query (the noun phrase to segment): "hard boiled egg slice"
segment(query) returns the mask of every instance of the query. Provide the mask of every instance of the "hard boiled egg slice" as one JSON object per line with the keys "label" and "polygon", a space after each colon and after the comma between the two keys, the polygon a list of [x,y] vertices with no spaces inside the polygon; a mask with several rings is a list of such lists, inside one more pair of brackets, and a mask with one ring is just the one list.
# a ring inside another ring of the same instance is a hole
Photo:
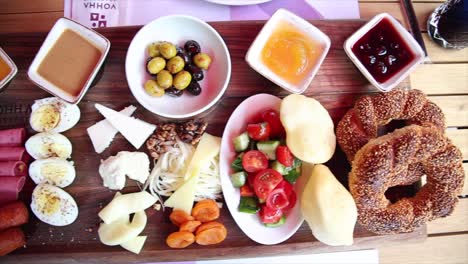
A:
{"label": "hard boiled egg slice", "polygon": [[71,128],[79,121],[80,117],[80,111],[77,105],[73,105],[55,97],[43,98],[45,99],[36,100],[32,107],[32,112],[30,118],[30,124],[33,129],[38,132],[57,132],[57,133],[65,131]]}
{"label": "hard boiled egg slice", "polygon": [[32,194],[31,209],[38,219],[48,224],[56,226],[65,226],[74,222],[78,215],[78,207],[75,201],[70,194],[59,188],[49,184],[38,184]]}
{"label": "hard boiled egg slice", "polygon": [[70,141],[66,137],[62,135],[57,133],[43,132],[44,133],[39,133],[29,138],[25,143],[25,147],[29,155],[35,159],[44,159],[54,157],[58,157],[64,159],[69,158],[72,152],[72,146]]}
{"label": "hard boiled egg slice", "polygon": [[37,184],[46,183],[54,185],[62,188],[67,186],[71,184],[75,178],[76,173],[73,164],[73,162],[58,158],[47,158],[49,159],[37,160],[31,163],[29,167],[29,174],[32,180]]}

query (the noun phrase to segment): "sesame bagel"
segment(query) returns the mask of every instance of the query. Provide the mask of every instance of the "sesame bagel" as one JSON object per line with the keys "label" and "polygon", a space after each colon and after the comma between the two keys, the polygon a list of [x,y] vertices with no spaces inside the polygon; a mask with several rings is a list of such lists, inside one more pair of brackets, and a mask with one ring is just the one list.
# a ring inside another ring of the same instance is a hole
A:
{"label": "sesame bagel", "polygon": [[364,96],[358,99],[353,108],[348,111],[337,125],[336,133],[337,141],[341,148],[345,153],[349,161],[352,161],[356,152],[366,144],[370,140],[378,136],[378,128],[387,124],[393,120],[406,120],[407,124],[416,124],[422,126],[431,126],[435,127],[441,131],[445,130],[445,118],[443,113],[437,105],[427,99],[424,93],[419,90],[413,90],[395,89],[387,93],[382,93],[373,96],[369,95]]}
{"label": "sesame bagel", "polygon": [[[464,174],[462,163],[462,154],[441,131],[432,127],[423,127],[416,125],[410,125],[378,138],[372,139],[357,152],[352,163],[352,170],[349,176],[349,187],[358,209],[358,220],[361,225],[370,231],[379,234],[387,234],[405,232],[410,232],[427,221],[450,215],[458,201],[457,197],[463,188]],[[427,182],[417,193],[414,197],[401,199],[392,204],[385,196],[385,191],[393,186],[410,184],[420,179],[407,171],[412,164],[419,164],[420,168],[427,176]]]}

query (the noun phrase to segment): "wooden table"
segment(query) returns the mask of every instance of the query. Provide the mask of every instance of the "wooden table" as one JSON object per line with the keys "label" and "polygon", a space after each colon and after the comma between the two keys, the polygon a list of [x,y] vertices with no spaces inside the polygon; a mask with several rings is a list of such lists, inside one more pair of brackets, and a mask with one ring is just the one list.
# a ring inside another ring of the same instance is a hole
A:
{"label": "wooden table", "polygon": [[[446,116],[449,128],[446,133],[462,151],[464,158],[464,169],[468,172],[468,49],[457,51],[444,50],[438,47],[428,39],[427,33],[423,33],[425,41],[431,61],[420,66],[410,77],[412,87],[423,91],[442,108]],[[379,247],[380,263],[468,263],[468,183],[465,178],[465,188],[455,212],[449,217],[430,222],[427,227],[428,237],[426,242],[400,246]],[[48,31],[58,17],[63,16],[63,0],[45,0],[39,1],[17,0],[13,1],[5,0],[0,0],[0,33],[15,32],[21,32]],[[362,19],[370,18],[379,12],[387,12],[404,22],[404,17],[398,1],[394,0],[379,1],[375,0],[360,0],[360,10]],[[425,23],[428,15],[443,1],[437,0],[414,0],[413,4],[420,24],[421,31],[426,32]]]}

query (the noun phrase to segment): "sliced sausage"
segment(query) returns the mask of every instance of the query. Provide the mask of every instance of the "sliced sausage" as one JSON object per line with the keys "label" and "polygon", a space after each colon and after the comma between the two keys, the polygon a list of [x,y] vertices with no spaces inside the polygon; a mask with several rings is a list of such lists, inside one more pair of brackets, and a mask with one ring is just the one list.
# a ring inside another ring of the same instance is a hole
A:
{"label": "sliced sausage", "polygon": [[12,177],[0,177],[0,206],[17,200],[19,192],[20,192],[24,185],[26,177],[24,176],[14,176]]}
{"label": "sliced sausage", "polygon": [[3,176],[23,176],[27,175],[28,170],[27,166],[24,162],[20,161],[1,161],[0,164],[0,177]]}
{"label": "sliced sausage", "polygon": [[30,160],[30,156],[27,153],[24,147],[0,147],[0,161],[16,161],[20,160],[26,163]]}
{"label": "sliced sausage", "polygon": [[0,145],[1,147],[5,147],[22,146],[25,140],[26,134],[26,132],[24,128],[16,128],[12,129],[0,130]]}

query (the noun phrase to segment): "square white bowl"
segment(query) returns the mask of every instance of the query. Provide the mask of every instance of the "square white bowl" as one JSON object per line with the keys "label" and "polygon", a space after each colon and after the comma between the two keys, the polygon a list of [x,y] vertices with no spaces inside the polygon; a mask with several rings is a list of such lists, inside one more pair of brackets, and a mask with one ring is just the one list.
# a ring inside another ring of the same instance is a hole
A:
{"label": "square white bowl", "polygon": [[[299,94],[304,92],[308,87],[324,60],[331,46],[331,42],[329,37],[317,28],[305,20],[289,11],[282,9],[278,9],[267,22],[259,33],[247,52],[245,59],[249,66],[262,75],[279,86],[290,92]],[[315,66],[311,68],[306,78],[304,78],[297,86],[285,80],[270,70],[262,61],[261,56],[261,52],[269,38],[276,28],[277,24],[283,21],[288,22],[295,26],[301,32],[307,36],[319,42],[323,47],[322,53],[318,59]]]}
{"label": "square white bowl", "polygon": [[6,63],[10,68],[11,69],[9,73],[1,80],[0,81],[0,91],[4,88],[7,83],[15,76],[18,70],[17,71],[17,67],[15,64],[12,60],[3,49],[0,48],[0,57],[2,60],[6,62]]}
{"label": "square white bowl", "polygon": [[[103,63],[110,49],[110,41],[100,34],[74,21],[67,18],[59,18],[56,22],[48,34],[28,70],[28,76],[30,80],[44,90],[72,104],[77,104],[82,98],[88,89]],[[90,42],[101,52],[101,56],[92,72],[78,96],[72,96],[65,92],[61,89],[38,74],[38,68],[45,57],[61,35],[66,29],[71,30]]]}
{"label": "square white bowl", "polygon": [[[423,50],[417,42],[411,35],[397,20],[387,13],[382,13],[373,18],[354,33],[344,42],[344,50],[348,56],[361,72],[369,81],[374,86],[380,90],[386,92],[390,91],[402,81],[415,69],[417,65],[423,62],[425,56]],[[382,84],[376,80],[357,57],[352,50],[353,45],[375,26],[384,18],[387,18],[409,48],[414,57],[407,65]]]}

